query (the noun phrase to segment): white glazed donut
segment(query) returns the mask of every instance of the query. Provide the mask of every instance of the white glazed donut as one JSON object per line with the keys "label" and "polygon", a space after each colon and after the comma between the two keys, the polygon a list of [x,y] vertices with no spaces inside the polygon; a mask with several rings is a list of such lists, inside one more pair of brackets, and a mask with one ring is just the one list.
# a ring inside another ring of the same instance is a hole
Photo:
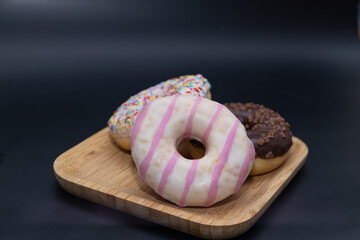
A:
{"label": "white glazed donut", "polygon": [[[237,193],[251,170],[255,154],[253,143],[247,136],[243,124],[226,108],[220,104],[204,98],[192,96],[181,96],[177,95],[157,99],[146,105],[137,118],[131,134],[131,152],[141,178],[162,197],[182,207],[187,206],[209,206],[227,197],[232,194]],[[177,145],[183,138],[192,138],[201,141],[206,147],[206,152],[203,158],[194,160],[186,159],[177,152]]]}

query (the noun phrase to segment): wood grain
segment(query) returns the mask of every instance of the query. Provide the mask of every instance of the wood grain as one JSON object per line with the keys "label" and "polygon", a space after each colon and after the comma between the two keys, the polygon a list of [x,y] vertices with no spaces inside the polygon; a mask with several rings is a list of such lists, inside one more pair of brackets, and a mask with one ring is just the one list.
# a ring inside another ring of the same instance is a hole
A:
{"label": "wood grain", "polygon": [[308,153],[308,147],[299,139],[293,136],[293,145],[289,151],[289,158],[281,167],[270,173],[258,176],[249,177],[238,193],[208,208],[198,207],[181,208],[162,198],[158,195],[145,183],[139,179],[135,165],[132,160],[130,153],[119,148],[113,141],[109,135],[108,129],[105,128],[59,156],[54,163],[54,169],[56,178],[61,187],[67,191],[77,196],[121,211],[198,237],[218,239],[230,238],[241,234],[248,230],[259,218],[285,187],[303,165]]}

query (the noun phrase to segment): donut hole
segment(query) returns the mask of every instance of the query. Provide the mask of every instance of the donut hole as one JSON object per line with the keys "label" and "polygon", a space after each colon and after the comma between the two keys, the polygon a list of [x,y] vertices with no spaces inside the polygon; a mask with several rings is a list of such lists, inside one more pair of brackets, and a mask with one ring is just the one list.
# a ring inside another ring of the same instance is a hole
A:
{"label": "donut hole", "polygon": [[177,150],[181,156],[182,155],[185,158],[191,160],[200,159],[205,156],[206,148],[203,143],[199,140],[193,137],[185,137],[187,138],[182,138],[178,141],[177,146]]}

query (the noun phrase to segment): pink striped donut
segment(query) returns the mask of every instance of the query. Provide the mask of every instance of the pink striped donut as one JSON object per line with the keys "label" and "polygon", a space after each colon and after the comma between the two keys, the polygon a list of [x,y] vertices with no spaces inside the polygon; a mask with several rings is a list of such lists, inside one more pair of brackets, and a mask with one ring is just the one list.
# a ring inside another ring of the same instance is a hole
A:
{"label": "pink striped donut", "polygon": [[[188,206],[209,206],[224,199],[232,194],[237,193],[251,170],[255,155],[253,143],[247,136],[244,126],[229,110],[219,103],[201,97],[176,95],[157,99],[146,105],[135,122],[131,135],[131,153],[141,178],[161,196],[181,207]],[[194,160],[186,159],[177,152],[177,144],[184,138],[194,138],[202,142],[206,147],[206,152],[203,158]]]}

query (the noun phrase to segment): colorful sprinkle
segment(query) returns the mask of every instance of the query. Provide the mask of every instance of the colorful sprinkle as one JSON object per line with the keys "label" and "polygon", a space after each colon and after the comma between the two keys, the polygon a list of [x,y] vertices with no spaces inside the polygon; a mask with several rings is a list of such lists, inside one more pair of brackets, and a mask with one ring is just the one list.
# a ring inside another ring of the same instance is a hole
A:
{"label": "colorful sprinkle", "polygon": [[211,86],[207,79],[200,74],[196,75],[189,75],[181,76],[177,78],[173,78],[168,80],[142,91],[135,95],[131,97],[125,102],[120,106],[117,109],[108,121],[108,126],[111,128],[112,132],[118,131],[119,134],[129,135],[131,127],[134,123],[139,113],[147,103],[157,98],[162,97],[176,95],[192,95],[201,97],[205,98],[209,98],[209,91]]}

